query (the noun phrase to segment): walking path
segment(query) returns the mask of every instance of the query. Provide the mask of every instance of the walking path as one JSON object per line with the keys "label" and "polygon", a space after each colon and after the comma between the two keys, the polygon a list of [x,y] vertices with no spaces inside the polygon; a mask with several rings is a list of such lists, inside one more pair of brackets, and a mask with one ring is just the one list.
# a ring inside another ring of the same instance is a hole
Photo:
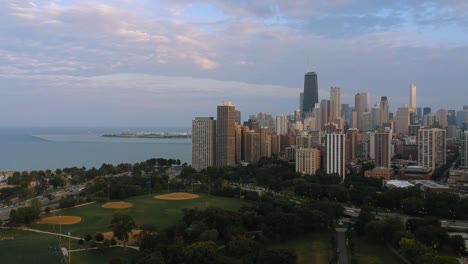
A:
{"label": "walking path", "polygon": [[338,264],[348,264],[349,262],[348,255],[348,251],[345,233],[348,230],[345,228],[336,228],[337,236],[338,257]]}
{"label": "walking path", "polygon": [[[26,231],[39,233],[51,235],[59,236],[72,239],[78,240],[83,239],[80,237],[70,236],[66,234],[57,233],[45,231],[34,229],[24,227],[20,228],[14,228],[4,227],[0,227],[2,229],[16,229]],[[118,244],[119,245],[108,246],[111,247],[119,247],[130,248],[135,250],[139,250],[139,247],[135,246],[131,246]],[[87,249],[83,249],[81,250],[72,250],[69,252],[89,250]],[[97,248],[88,248],[91,249],[99,249]],[[99,242],[97,243],[101,243],[103,242]]]}

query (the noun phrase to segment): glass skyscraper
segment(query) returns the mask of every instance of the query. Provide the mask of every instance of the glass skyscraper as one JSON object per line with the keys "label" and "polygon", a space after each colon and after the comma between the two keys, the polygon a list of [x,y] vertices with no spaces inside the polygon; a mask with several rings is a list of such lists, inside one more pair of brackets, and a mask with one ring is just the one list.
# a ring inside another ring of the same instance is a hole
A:
{"label": "glass skyscraper", "polygon": [[311,113],[315,106],[318,102],[318,85],[317,74],[314,72],[307,72],[305,75],[304,83],[303,102],[302,107],[303,105],[302,111],[303,115],[306,115],[306,113]]}

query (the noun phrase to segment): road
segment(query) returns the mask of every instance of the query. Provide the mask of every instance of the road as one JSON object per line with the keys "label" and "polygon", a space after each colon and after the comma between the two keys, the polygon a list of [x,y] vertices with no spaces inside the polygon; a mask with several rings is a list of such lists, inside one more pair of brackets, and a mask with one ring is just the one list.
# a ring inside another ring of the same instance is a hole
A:
{"label": "road", "polygon": [[[12,209],[16,209],[30,205],[31,200],[35,198],[39,199],[43,209],[49,205],[54,203],[58,206],[57,202],[63,197],[70,195],[76,195],[82,191],[86,184],[78,184],[80,185],[75,185],[56,190],[55,192],[51,193],[54,198],[50,200],[42,195],[40,195],[22,202],[16,202],[13,204],[8,206],[4,205],[0,205],[0,220],[4,220],[9,219],[9,214]],[[55,206],[50,206],[52,210]]]}
{"label": "road", "polygon": [[345,228],[338,228],[336,229],[337,233],[337,239],[338,259],[338,264],[347,264],[349,263],[348,254],[348,249],[346,240],[346,236],[345,234],[347,229]]}

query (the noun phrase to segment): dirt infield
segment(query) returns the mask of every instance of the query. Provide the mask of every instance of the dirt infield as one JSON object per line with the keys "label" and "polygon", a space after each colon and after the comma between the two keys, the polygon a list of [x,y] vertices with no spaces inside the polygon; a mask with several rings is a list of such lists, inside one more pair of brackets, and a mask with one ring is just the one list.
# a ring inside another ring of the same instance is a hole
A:
{"label": "dirt infield", "polygon": [[52,216],[54,217],[49,217],[43,218],[37,221],[37,224],[58,224],[69,225],[76,224],[80,222],[81,222],[81,217],[73,216]]}
{"label": "dirt infield", "polygon": [[[139,235],[142,230],[138,229],[133,229],[131,233],[130,231],[128,234],[128,239],[127,243],[129,244],[133,244],[137,242],[138,242]],[[113,232],[104,232],[106,233],[102,233],[104,237],[104,239],[111,240],[112,240],[113,236]],[[121,245],[122,241],[117,240]]]}
{"label": "dirt infield", "polygon": [[194,194],[190,193],[180,192],[174,192],[176,193],[171,193],[162,195],[154,196],[154,198],[162,200],[184,200],[195,199],[199,197],[199,195]]}
{"label": "dirt infield", "polygon": [[101,206],[103,208],[120,209],[128,208],[133,207],[133,204],[126,202],[108,202]]}

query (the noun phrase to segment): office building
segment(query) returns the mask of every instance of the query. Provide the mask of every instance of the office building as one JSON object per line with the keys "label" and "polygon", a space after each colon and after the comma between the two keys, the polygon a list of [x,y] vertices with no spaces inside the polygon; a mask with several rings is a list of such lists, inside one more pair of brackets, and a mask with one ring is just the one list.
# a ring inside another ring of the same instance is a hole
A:
{"label": "office building", "polygon": [[410,124],[410,109],[409,107],[405,105],[398,108],[395,119],[395,133],[408,135],[408,128]]}
{"label": "office building", "polygon": [[299,106],[300,106],[299,109],[303,110],[303,103],[304,93],[302,92],[300,93]]}
{"label": "office building", "polygon": [[427,114],[431,113],[431,108],[429,107],[424,107],[423,110],[423,116],[426,116]]}
{"label": "office building", "polygon": [[217,108],[217,114],[216,137],[216,166],[219,167],[231,166],[235,165],[235,133],[236,113],[235,106],[230,102],[222,102]]}
{"label": "office building", "polygon": [[380,123],[379,125],[381,128],[383,123],[387,123],[390,121],[389,114],[389,104],[388,100],[386,96],[382,96],[381,98],[380,105]]}
{"label": "office building", "polygon": [[312,137],[306,132],[302,132],[301,134],[296,136],[296,148],[311,148],[312,146]]}
{"label": "office building", "polygon": [[271,157],[271,130],[267,127],[262,127],[260,130],[260,156],[263,157]]}
{"label": "office building", "polygon": [[447,121],[448,114],[447,110],[443,109],[439,109],[436,113],[436,120],[440,128],[446,128],[448,125],[448,119]]}
{"label": "office building", "polygon": [[319,129],[324,130],[325,125],[330,122],[329,118],[330,108],[330,101],[328,100],[322,100],[320,104],[321,125]]}
{"label": "office building", "polygon": [[409,107],[413,110],[411,111],[416,112],[416,85],[412,84],[410,84],[410,98]]}
{"label": "office building", "polygon": [[307,113],[311,113],[313,109],[318,102],[318,81],[317,74],[314,72],[309,72],[305,74],[304,82],[303,101],[303,108],[301,109],[303,114],[305,115]]}
{"label": "office building", "polygon": [[242,125],[241,120],[241,112],[237,110],[236,111],[236,122],[238,125]]}
{"label": "office building", "polygon": [[341,92],[340,88],[336,87],[331,87],[330,90],[330,110],[329,119],[332,123],[333,122],[338,119],[341,118]]}
{"label": "office building", "polygon": [[216,131],[216,120],[212,117],[197,117],[192,122],[192,167],[198,171],[210,167],[215,166],[215,153]]}
{"label": "office building", "polygon": [[360,135],[359,130],[358,130],[354,128],[350,128],[347,132],[346,147],[346,160],[347,162],[355,160],[359,159],[358,158],[358,144],[361,138]]}
{"label": "office building", "polygon": [[[359,93],[355,95],[355,117],[353,122],[353,127],[355,127],[359,129],[360,130],[362,130],[362,115],[364,111],[363,110],[361,107],[361,96]],[[354,115],[353,116],[354,118]]]}
{"label": "office building", "polygon": [[418,165],[429,168],[433,170],[437,167],[446,164],[446,130],[437,128],[422,128],[419,130],[418,141]]}
{"label": "office building", "polygon": [[276,118],[276,134],[279,135],[284,135],[288,134],[289,123],[288,118],[286,115],[278,115]]}
{"label": "office building", "polygon": [[315,175],[316,171],[320,169],[320,151],[316,148],[296,148],[295,153],[295,158],[296,172],[299,172],[303,174],[314,175]]}
{"label": "office building", "polygon": [[374,107],[371,108],[371,113],[370,111],[371,117],[371,119],[369,128],[371,129],[375,129],[381,126],[381,111],[379,102],[377,102]]}
{"label": "office building", "polygon": [[342,177],[343,181],[346,174],[346,143],[345,134],[339,133],[326,133],[323,137],[323,144],[322,142],[323,150],[323,163],[324,171],[328,174],[337,174]]}

